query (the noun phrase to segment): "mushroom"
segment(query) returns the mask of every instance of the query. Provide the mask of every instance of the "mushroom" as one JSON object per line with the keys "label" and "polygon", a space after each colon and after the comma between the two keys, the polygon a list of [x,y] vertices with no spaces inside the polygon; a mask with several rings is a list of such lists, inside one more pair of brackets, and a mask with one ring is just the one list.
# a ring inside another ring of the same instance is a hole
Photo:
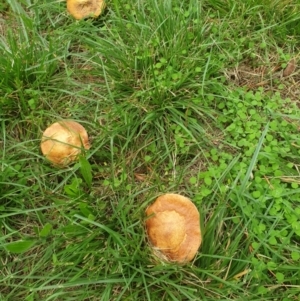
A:
{"label": "mushroom", "polygon": [[103,0],[67,0],[67,9],[72,16],[76,19],[82,19],[88,17],[98,17],[102,12],[105,7],[105,1]]}
{"label": "mushroom", "polygon": [[157,198],[155,202],[146,209],[146,214],[148,218],[146,220],[146,229],[148,236],[150,242],[156,255],[159,257],[168,261],[183,263],[190,261],[194,258],[202,242],[200,226],[200,218],[199,213],[195,205],[187,198],[178,194],[173,194],[165,194]]}
{"label": "mushroom", "polygon": [[44,156],[55,165],[59,167],[63,167],[71,163],[77,159],[83,149],[89,149],[90,145],[88,139],[88,135],[84,127],[78,123],[74,121],[68,120],[64,120],[55,123],[48,127],[44,132],[42,138],[41,145],[41,149]]}

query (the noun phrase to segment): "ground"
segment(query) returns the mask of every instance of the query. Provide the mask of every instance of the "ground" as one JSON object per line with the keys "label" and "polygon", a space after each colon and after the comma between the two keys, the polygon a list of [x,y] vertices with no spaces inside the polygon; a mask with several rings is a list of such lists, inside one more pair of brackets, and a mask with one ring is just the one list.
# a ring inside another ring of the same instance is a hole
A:
{"label": "ground", "polygon": [[[0,301],[73,300],[79,301],[96,300],[266,300],[297,301],[300,293],[300,221],[299,195],[300,190],[299,89],[300,4],[295,1],[218,1],[214,0],[166,1],[148,0],[108,1],[104,12],[96,19],[75,20],[67,11],[65,1],[43,1],[12,0],[0,5],[0,226]],[[202,245],[193,261],[183,265],[165,262],[155,256],[145,233],[145,209],[160,195],[168,192],[179,193],[191,199],[199,210],[201,219]],[[57,168],[45,159],[40,150],[41,136],[48,125],[63,119],[72,119],[82,124],[88,132],[91,146],[75,163],[65,168]]]}

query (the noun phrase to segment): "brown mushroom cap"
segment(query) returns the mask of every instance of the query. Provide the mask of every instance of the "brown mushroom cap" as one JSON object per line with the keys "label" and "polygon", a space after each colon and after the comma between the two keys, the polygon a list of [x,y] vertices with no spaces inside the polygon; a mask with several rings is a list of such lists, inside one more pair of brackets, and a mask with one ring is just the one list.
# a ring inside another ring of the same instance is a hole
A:
{"label": "brown mushroom cap", "polygon": [[67,0],[67,9],[72,16],[76,19],[82,19],[88,17],[98,17],[102,12],[105,7],[105,0]]}
{"label": "brown mushroom cap", "polygon": [[146,221],[146,228],[149,239],[153,247],[163,254],[167,260],[183,263],[192,260],[196,254],[202,242],[200,227],[200,218],[199,213],[195,205],[186,197],[176,194],[166,194],[157,198],[155,202],[146,209],[146,215],[149,217]]}
{"label": "brown mushroom cap", "polygon": [[68,120],[64,120],[55,123],[48,127],[44,132],[42,137],[41,148],[43,155],[50,161],[55,165],[62,167],[66,166],[72,162],[77,159],[83,148],[88,150],[90,147],[88,139],[88,135],[84,127],[77,122]]}

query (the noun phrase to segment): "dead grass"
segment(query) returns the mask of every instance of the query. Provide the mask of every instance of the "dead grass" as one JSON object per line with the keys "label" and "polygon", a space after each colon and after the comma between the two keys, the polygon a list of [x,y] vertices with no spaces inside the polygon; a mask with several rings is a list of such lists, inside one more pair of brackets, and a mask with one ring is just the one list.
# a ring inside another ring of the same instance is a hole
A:
{"label": "dead grass", "polygon": [[4,14],[0,13],[0,36],[4,36],[6,31],[6,22]]}
{"label": "dead grass", "polygon": [[282,98],[289,98],[298,104],[300,95],[300,75],[299,60],[299,56],[294,57],[286,64],[280,61],[280,57],[276,54],[269,57],[267,61],[260,58],[254,65],[254,61],[244,61],[240,63],[234,68],[225,70],[225,75],[229,85],[233,85],[246,88],[246,90],[256,91],[259,87],[263,88],[265,92],[279,92]]}

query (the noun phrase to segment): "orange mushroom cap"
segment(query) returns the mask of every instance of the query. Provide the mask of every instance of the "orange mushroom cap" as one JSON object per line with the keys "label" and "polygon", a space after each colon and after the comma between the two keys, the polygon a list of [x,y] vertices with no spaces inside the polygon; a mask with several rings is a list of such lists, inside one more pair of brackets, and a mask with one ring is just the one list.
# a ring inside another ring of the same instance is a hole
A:
{"label": "orange mushroom cap", "polygon": [[41,149],[44,156],[56,166],[63,167],[71,163],[77,159],[83,148],[89,150],[90,146],[88,138],[88,135],[84,127],[77,122],[68,120],[63,120],[65,121],[60,121],[53,124],[46,129],[43,134],[41,144]]}
{"label": "orange mushroom cap", "polygon": [[82,19],[88,17],[97,17],[101,14],[104,9],[106,5],[104,0],[67,0],[67,9],[72,16],[76,19]]}
{"label": "orange mushroom cap", "polygon": [[190,261],[194,258],[202,242],[200,226],[200,215],[195,205],[187,198],[178,194],[166,194],[157,198],[155,202],[146,209],[146,214],[148,217],[146,221],[146,228],[149,239],[158,256],[167,260],[182,263]]}

